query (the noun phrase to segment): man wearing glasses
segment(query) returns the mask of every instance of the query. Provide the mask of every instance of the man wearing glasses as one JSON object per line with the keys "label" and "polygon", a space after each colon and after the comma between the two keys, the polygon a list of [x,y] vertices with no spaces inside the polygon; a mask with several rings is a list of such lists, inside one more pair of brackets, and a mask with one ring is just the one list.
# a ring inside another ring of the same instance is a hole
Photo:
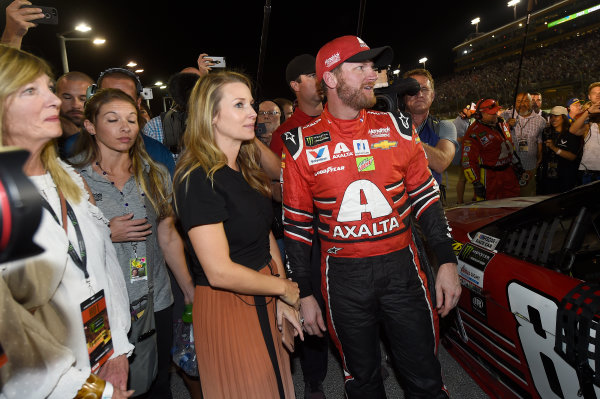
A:
{"label": "man wearing glasses", "polygon": [[442,189],[443,198],[445,198],[445,191],[442,184],[442,174],[448,167],[452,161],[458,147],[456,128],[451,121],[442,120],[431,115],[429,111],[435,97],[434,86],[434,81],[430,72],[424,69],[415,69],[404,73],[404,78],[412,78],[418,81],[422,89],[414,96],[404,95],[404,101],[406,110],[412,117],[413,123],[421,140],[428,160],[428,164],[433,176]]}
{"label": "man wearing glasses", "polygon": [[271,142],[273,132],[278,128],[281,122],[281,111],[279,107],[275,102],[267,100],[260,103],[259,105],[258,118],[257,116],[258,123],[263,123],[267,131],[258,137],[265,145],[269,146]]}

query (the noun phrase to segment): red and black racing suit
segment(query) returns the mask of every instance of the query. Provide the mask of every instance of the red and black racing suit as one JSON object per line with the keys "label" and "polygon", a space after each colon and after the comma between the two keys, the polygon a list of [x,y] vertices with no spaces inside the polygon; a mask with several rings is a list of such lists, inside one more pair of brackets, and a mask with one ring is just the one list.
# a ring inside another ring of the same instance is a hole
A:
{"label": "red and black racing suit", "polygon": [[378,325],[382,323],[390,342],[391,352],[395,367],[406,379],[407,397],[442,398],[446,395],[437,358],[437,314],[432,305],[425,274],[421,269],[411,234],[410,213],[416,217],[437,256],[439,264],[456,261],[451,244],[435,181],[431,175],[422,146],[409,118],[402,114],[397,118],[388,113],[362,110],[355,120],[340,120],[333,117],[326,107],[321,116],[302,128],[295,129],[285,136],[282,165],[285,242],[291,276],[299,284],[301,293],[309,289],[309,257],[313,225],[313,208],[317,214],[322,258],[322,291],[327,307],[327,321],[329,332],[343,360],[346,393],[349,398],[385,397],[380,370],[379,332]]}
{"label": "red and black racing suit", "polygon": [[508,126],[502,120],[493,126],[485,124],[480,121],[475,121],[468,129],[465,134],[462,146],[462,166],[467,182],[475,184],[479,182],[485,187],[485,198],[476,197],[480,200],[487,199],[489,200],[520,196],[520,187],[514,170],[512,166],[516,163],[521,163],[517,160]]}

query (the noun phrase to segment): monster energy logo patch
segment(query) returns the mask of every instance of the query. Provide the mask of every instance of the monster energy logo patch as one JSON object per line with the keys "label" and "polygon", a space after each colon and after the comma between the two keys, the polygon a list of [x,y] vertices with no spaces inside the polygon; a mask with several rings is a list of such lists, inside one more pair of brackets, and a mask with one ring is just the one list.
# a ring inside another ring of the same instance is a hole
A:
{"label": "monster energy logo patch", "polygon": [[319,145],[320,144],[331,141],[331,139],[329,131],[326,131],[321,133],[306,137],[305,136],[305,141],[306,145],[310,147]]}
{"label": "monster energy logo patch", "polygon": [[484,271],[489,262],[495,254],[493,253],[476,247],[468,243],[464,244],[458,256],[459,260],[461,260],[469,264],[482,271]]}

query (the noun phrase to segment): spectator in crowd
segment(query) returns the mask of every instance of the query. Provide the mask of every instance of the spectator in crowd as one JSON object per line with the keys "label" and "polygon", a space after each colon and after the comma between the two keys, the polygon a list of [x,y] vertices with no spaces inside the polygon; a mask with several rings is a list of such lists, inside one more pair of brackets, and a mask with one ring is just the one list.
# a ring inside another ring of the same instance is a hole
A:
{"label": "spectator in crowd", "polygon": [[542,142],[541,133],[546,126],[546,121],[541,116],[533,113],[531,94],[522,92],[517,95],[515,104],[516,118],[513,115],[514,111],[507,111],[502,114],[511,129],[512,137],[515,143],[517,154],[523,167],[527,173],[520,191],[520,196],[533,196],[536,192],[536,182],[535,175],[537,168],[541,162],[542,154]]}
{"label": "spectator in crowd", "polygon": [[152,119],[144,126],[143,133],[148,136],[153,138],[165,145],[171,152],[175,161],[181,152],[187,117],[187,104],[189,96],[200,75],[188,72],[179,72],[171,77],[168,82],[168,92],[173,99],[174,103],[170,110],[162,113],[158,116]]}
{"label": "spectator in crowd", "polygon": [[261,123],[265,125],[266,131],[258,137],[265,145],[269,146],[271,142],[273,132],[280,126],[281,122],[281,118],[282,112],[278,105],[275,102],[268,100],[259,103],[258,119],[258,123]]}
{"label": "spectator in crowd", "polygon": [[117,89],[101,89],[86,102],[84,126],[80,140],[82,150],[71,159],[73,163],[89,185],[99,207],[110,222],[111,236],[127,286],[129,300],[131,304],[146,296],[154,312],[158,360],[158,373],[150,391],[152,398],[171,398],[169,371],[171,362],[170,353],[172,342],[172,295],[165,262],[172,271],[184,294],[186,303],[192,303],[194,294],[193,282],[187,268],[182,240],[174,226],[174,218],[170,203],[171,187],[170,179],[165,167],[154,162],[145,151],[139,128],[140,117],[138,104],[127,93]]}
{"label": "spectator in crowd", "polygon": [[274,132],[270,147],[273,152],[279,156],[282,154],[283,145],[282,134],[291,130],[297,127],[303,126],[321,114],[323,107],[322,103],[323,97],[319,92],[315,78],[315,57],[309,54],[302,54],[291,60],[286,67],[286,81],[296,96],[297,105],[292,116],[278,127]]}
{"label": "spectator in crowd", "polygon": [[[119,269],[115,251],[111,244],[106,220],[96,205],[83,180],[73,169],[58,158],[53,140],[61,136],[59,113],[60,101],[53,92],[50,67],[41,59],[20,50],[0,45],[0,138],[3,146],[16,146],[26,149],[30,153],[23,170],[40,194],[44,206],[39,227],[32,240],[45,251],[40,255],[0,265],[1,310],[0,339],[9,362],[0,369],[1,396],[8,398],[80,398],[88,397],[129,398],[133,392],[127,390],[128,356],[133,349],[127,338],[130,320],[125,283]],[[90,358],[80,305],[89,303],[105,309],[108,320],[97,334],[108,334],[112,339],[112,352],[107,359]]]}
{"label": "spectator in crowd", "polygon": [[537,194],[540,195],[561,193],[572,189],[577,183],[577,173],[579,162],[578,156],[580,155],[582,148],[582,138],[574,135],[569,132],[570,125],[568,121],[568,117],[567,108],[560,106],[556,106],[551,109],[550,116],[550,126],[546,127],[542,133],[543,144],[542,159],[538,173],[539,178]]}
{"label": "spectator in crowd", "polygon": [[28,7],[22,8],[23,5],[32,5],[32,3],[26,0],[14,0],[5,8],[6,18],[6,23],[0,39],[0,43],[16,48],[21,48],[22,40],[30,28],[36,27],[38,25],[30,21],[44,18],[44,16],[41,9],[36,7]]}
{"label": "spectator in crowd", "polygon": [[572,124],[576,118],[582,111],[582,105],[583,101],[582,101],[577,98],[572,98],[567,101],[566,106],[566,107],[568,111],[568,120],[570,124]]}
{"label": "spectator in crowd", "polygon": [[519,196],[520,192],[518,180],[512,167],[516,165],[518,169],[522,169],[513,155],[514,147],[508,127],[498,116],[500,107],[494,99],[486,98],[478,101],[473,114],[475,120],[466,131],[462,146],[462,166],[467,181],[473,184],[475,200],[497,199]]}
{"label": "spectator in crowd", "polygon": [[[213,60],[205,53],[201,53],[197,60],[198,68],[190,67],[183,68],[180,72],[172,76],[167,84],[169,93],[174,101],[173,107],[168,111],[150,120],[143,128],[143,133],[167,146],[173,154],[175,161],[181,150],[181,140],[185,127],[187,100],[192,89],[198,79],[202,76],[208,74],[214,65]],[[165,137],[165,119],[169,133],[168,137]]]}
{"label": "spectator in crowd", "polygon": [[[304,391],[304,399],[319,399],[325,397],[322,384],[327,374],[328,350],[328,339],[324,333],[326,329],[324,318],[325,306],[321,289],[321,271],[320,244],[316,232],[312,240],[312,249],[310,259],[310,286],[301,297],[300,315],[304,321],[304,330],[309,334],[299,346],[301,368],[305,384]],[[297,101],[297,105],[292,116],[279,126],[273,134],[271,149],[277,154],[281,155],[283,144],[282,136],[308,123],[320,115],[323,109],[321,92],[317,89],[315,62],[315,57],[309,54],[303,54],[293,58],[286,66],[285,78],[290,88],[294,93]],[[277,189],[280,194],[280,188],[278,184]]]}
{"label": "spectator in crowd", "polygon": [[281,98],[276,98],[273,100],[278,106],[282,112],[282,118],[281,123],[282,123],[286,120],[292,115],[294,111],[294,107],[292,101],[286,98],[279,97]]}
{"label": "spectator in crowd", "polygon": [[[476,105],[472,103],[463,108],[457,117],[453,121],[457,134],[457,141],[459,145],[459,149],[456,153],[452,162],[453,165],[461,165],[462,145],[465,133],[472,122],[472,114]],[[466,182],[465,176],[461,168],[461,173],[458,174],[458,179],[456,187],[457,199],[457,203],[460,204],[464,202],[464,194]]]}
{"label": "spectator in crowd", "polygon": [[533,92],[535,93],[531,93],[531,105],[533,109],[533,113],[538,115],[542,117],[545,121],[549,123],[550,119],[550,114],[549,114],[545,111],[542,108],[542,93],[538,92]]}
{"label": "spectator in crowd", "polygon": [[[378,325],[383,324],[389,338],[393,363],[404,380],[408,397],[447,398],[436,353],[437,315],[445,316],[457,303],[461,290],[457,275],[456,260],[451,248],[447,226],[434,180],[428,168],[426,159],[409,117],[400,112],[396,115],[366,110],[375,104],[374,86],[377,78],[376,68],[391,64],[393,53],[390,47],[371,49],[357,36],[343,36],[330,41],[320,49],[316,58],[316,76],[328,101],[320,117],[307,126],[284,135],[283,200],[285,226],[285,244],[293,279],[298,282],[303,298],[310,289],[309,257],[313,235],[314,206],[318,206],[319,232],[324,273],[322,289],[327,305],[328,330],[343,360],[347,398],[385,397],[381,371]],[[402,227],[412,213],[419,220],[435,251],[440,265],[436,280],[437,306],[431,303],[425,276],[416,258],[410,228]],[[377,241],[370,240],[374,226],[381,226]]]}
{"label": "spectator in crowd", "polygon": [[600,118],[600,82],[592,82],[588,88],[588,95],[589,103],[585,104],[582,112],[573,123],[570,128],[570,132],[576,135],[584,137],[584,143],[583,152],[579,168],[580,180],[583,185],[600,179],[600,132],[599,128]]}
{"label": "spectator in crowd", "polygon": [[144,120],[146,124],[152,119],[152,114],[150,109],[147,103],[143,102],[140,105],[140,114],[141,116]]}
{"label": "spectator in crowd", "polygon": [[418,81],[422,89],[414,96],[404,95],[404,101],[406,110],[411,116],[420,138],[427,157],[429,167],[434,177],[441,189],[443,199],[445,200],[445,187],[442,181],[442,174],[450,164],[456,152],[458,146],[456,128],[450,121],[442,120],[430,114],[430,108],[435,97],[434,83],[433,78],[429,71],[422,69],[415,69],[404,73],[403,78],[412,78]]}
{"label": "spectator in crowd", "polygon": [[60,76],[56,83],[56,94],[61,100],[60,116],[64,139],[78,133],[82,127],[84,118],[83,113],[87,88],[94,83],[93,79],[84,73],[76,71],[72,71]]}
{"label": "spectator in crowd", "polygon": [[[126,69],[122,68],[110,68],[101,73],[97,81],[97,86],[90,91],[92,95],[97,89],[112,88],[122,90],[134,100],[139,109],[142,99],[141,95],[143,88],[138,76]],[[167,148],[158,141],[144,135],[142,137],[146,151],[153,160],[162,164],[167,168],[171,177],[174,172],[175,164],[171,155]],[[62,152],[66,158],[70,157],[74,154],[84,151],[85,141],[77,143],[80,134],[75,134],[66,139],[63,146]],[[144,123],[143,118],[140,122]]]}
{"label": "spectator in crowd", "polygon": [[233,71],[211,73],[199,80],[190,97],[188,124],[184,139],[184,149],[174,178],[176,207],[191,257],[196,289],[193,311],[195,344],[204,398],[294,398],[294,391],[288,355],[282,345],[282,336],[277,327],[289,321],[303,338],[297,310],[299,306],[299,290],[297,284],[287,280],[277,245],[270,231],[272,215],[270,200],[270,182],[259,166],[260,152],[256,145],[254,128],[256,119],[249,78]]}

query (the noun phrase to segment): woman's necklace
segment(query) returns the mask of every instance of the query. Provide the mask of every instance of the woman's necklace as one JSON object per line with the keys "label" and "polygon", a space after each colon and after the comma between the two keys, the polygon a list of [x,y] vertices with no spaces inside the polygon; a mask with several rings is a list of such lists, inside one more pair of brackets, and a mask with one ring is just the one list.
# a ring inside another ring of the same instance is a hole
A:
{"label": "woman's necklace", "polygon": [[[129,212],[128,209],[129,203],[125,201],[125,197],[123,191],[119,189],[118,188],[115,183],[109,176],[108,172],[105,171],[102,167],[98,161],[95,162],[95,163],[97,167],[101,170],[103,175],[110,183],[113,186],[118,190],[120,194],[125,207],[126,211]],[[146,209],[145,200],[144,202],[145,193],[140,189],[142,188],[138,186],[138,192],[141,197],[141,205],[142,203],[144,209]]]}

